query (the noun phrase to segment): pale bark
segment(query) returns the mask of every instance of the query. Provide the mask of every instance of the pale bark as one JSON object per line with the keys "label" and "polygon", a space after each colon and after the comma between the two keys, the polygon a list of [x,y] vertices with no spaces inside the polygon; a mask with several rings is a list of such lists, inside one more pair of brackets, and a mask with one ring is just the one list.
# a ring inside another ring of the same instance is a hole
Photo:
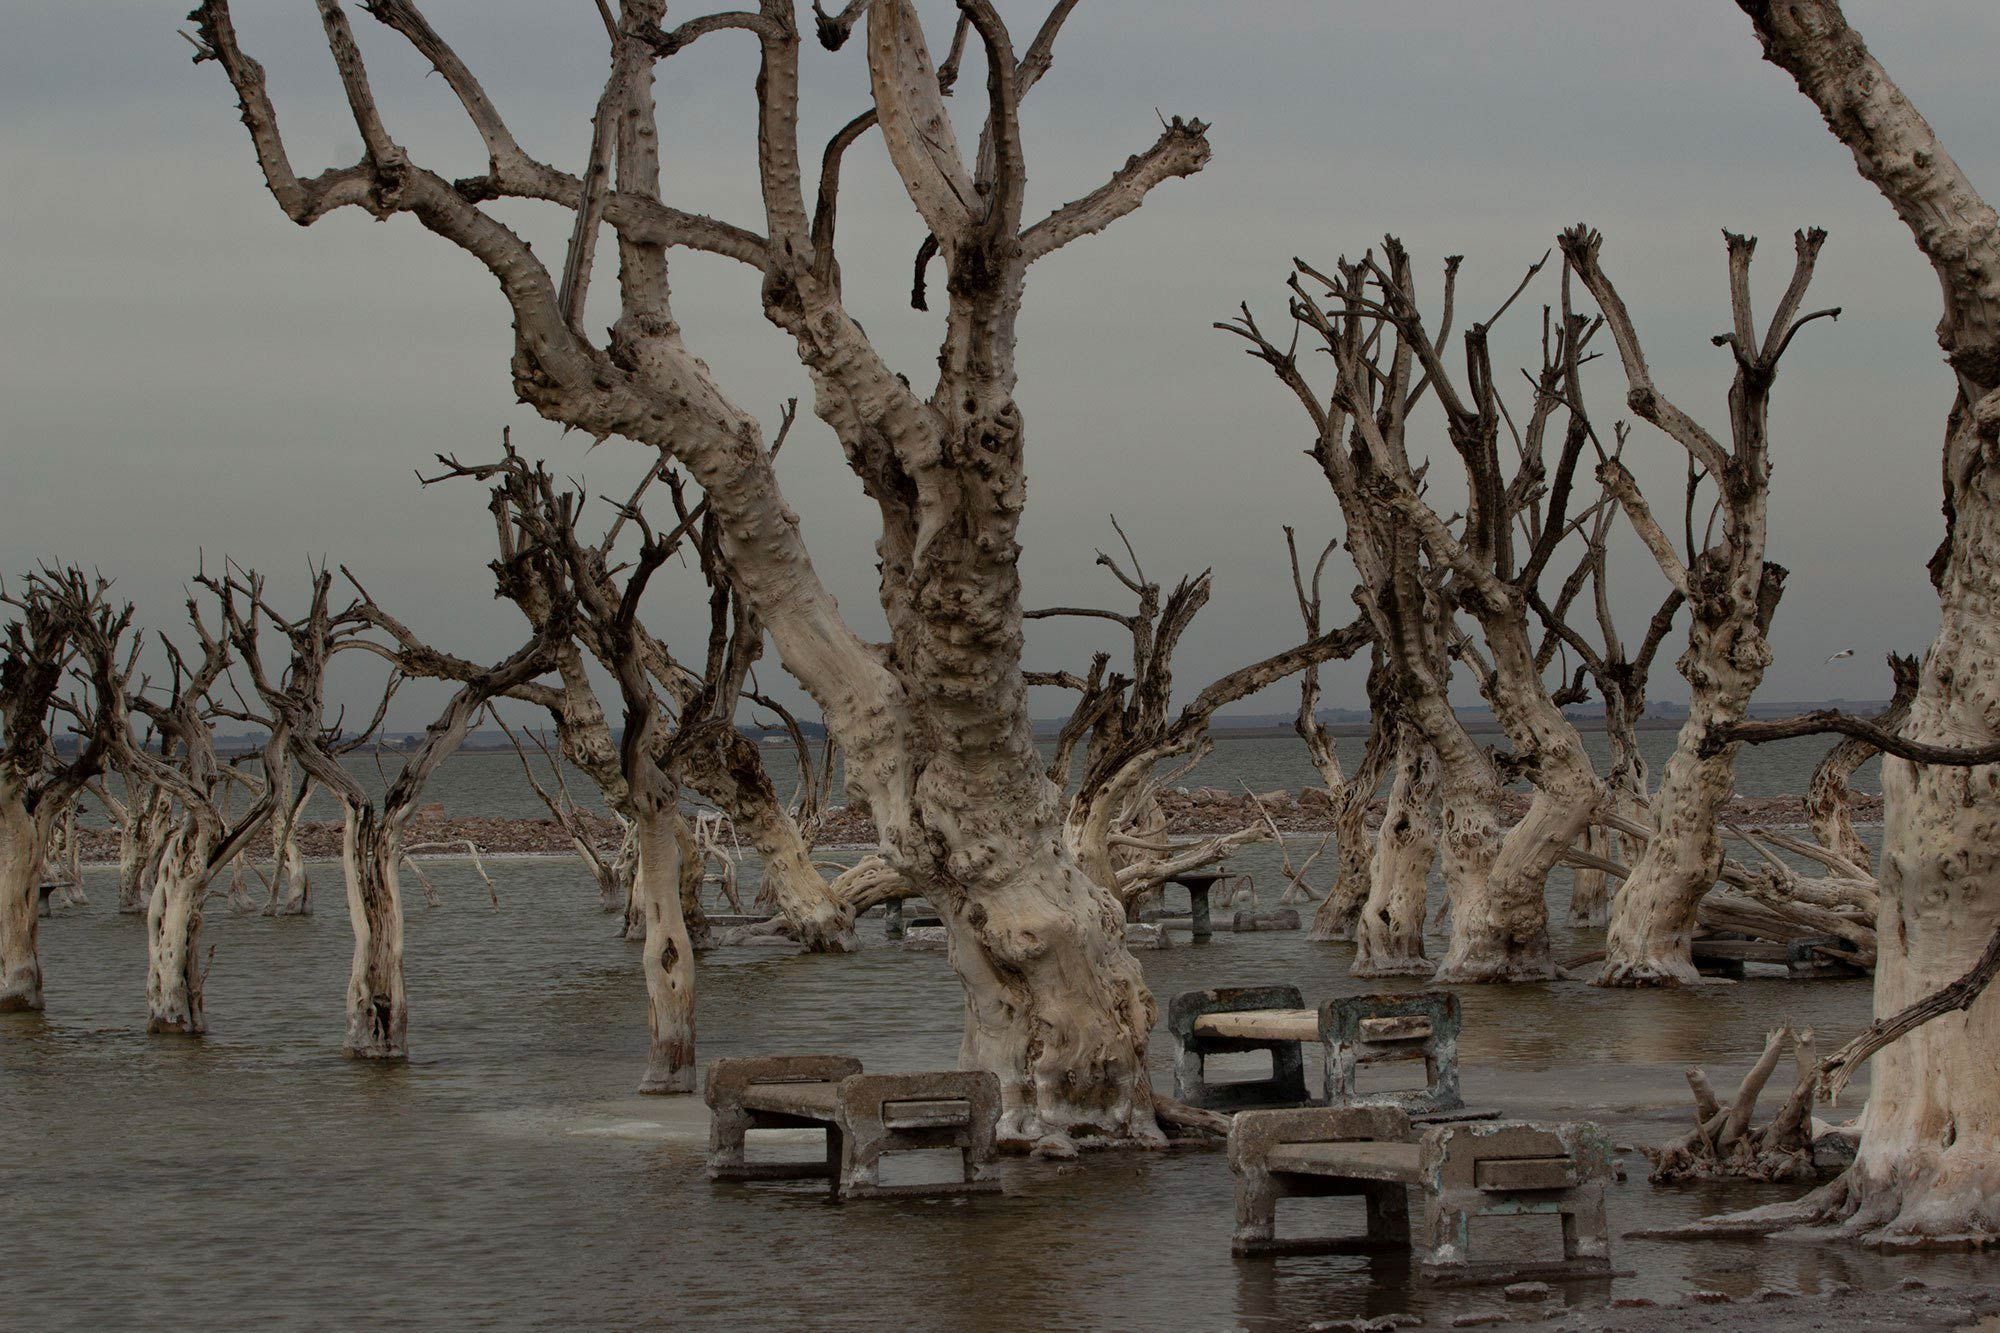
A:
{"label": "pale bark", "polygon": [[[1931,565],[1942,617],[1903,733],[1915,742],[1959,749],[1991,747],[2000,736],[2000,467],[2000,221],[1830,0],[1740,0],[1772,61],[1790,73],[1908,226],[1942,282],[1945,310],[1938,337],[1958,380],[1944,446],[1946,537]],[[1989,988],[1965,1012],[1936,1018],[1876,1056],[1857,1160],[1845,1177],[1775,1220],[1839,1220],[1851,1235],[1881,1245],[1990,1244],[2000,1239],[2000,1086],[1992,1053],[2000,1047],[2000,998]],[[1968,970],[2000,919],[2000,766],[1930,766],[1884,758],[1885,821],[1874,1013],[1888,1017]]]}
{"label": "pale bark", "polygon": [[[1142,1052],[1153,1009],[1122,939],[1122,912],[1061,847],[1061,803],[1037,764],[1022,675],[1017,533],[1025,493],[1022,416],[1015,400],[1015,333],[1028,263],[1135,210],[1160,182],[1198,172],[1209,156],[1202,124],[1176,119],[1105,186],[1025,228],[1020,102],[1044,69],[1065,8],[1059,6],[1023,59],[991,4],[967,0],[963,9],[988,58],[982,151],[970,168],[956,162],[953,137],[915,13],[906,0],[870,0],[867,48],[874,122],[951,278],[937,389],[927,398],[890,368],[843,305],[834,246],[838,155],[867,124],[846,130],[829,146],[816,209],[805,205],[798,140],[798,33],[790,0],[661,30],[663,0],[629,0],[620,7],[598,129],[616,167],[574,178],[527,157],[470,71],[410,3],[376,3],[367,12],[405,36],[444,77],[488,147],[488,175],[460,187],[417,165],[388,131],[343,7],[320,0],[322,23],[364,151],[357,165],[304,180],[291,167],[261,68],[241,52],[225,0],[207,0],[195,14],[199,52],[229,73],[271,195],[300,224],[351,205],[385,217],[402,211],[478,259],[497,280],[514,314],[516,390],[542,414],[600,438],[616,434],[674,455],[702,487],[730,580],[827,719],[883,834],[883,854],[951,917],[954,960],[968,991],[965,1063],[997,1072],[1005,1092],[1004,1138],[1064,1151],[1075,1133],[1157,1140]],[[687,244],[755,266],[766,316],[792,336],[816,389],[816,404],[882,515],[880,594],[892,644],[880,649],[854,634],[816,574],[755,422],[730,400],[686,343],[669,301],[667,253]],[[659,129],[652,91],[655,62],[721,32],[749,33],[759,45],[757,162],[767,235],[671,209],[662,202]],[[570,262],[562,287],[523,241],[479,205],[497,195],[551,199],[577,211],[571,259],[595,244],[599,223],[617,234],[620,314],[603,349],[582,334],[587,264]]]}
{"label": "pale bark", "polygon": [[293,789],[289,751],[274,754],[266,775],[274,803],[271,830],[273,862],[269,897],[263,909],[265,915],[290,916],[311,914],[310,879],[299,842],[299,828],[312,791],[310,782],[301,785],[295,794]]}
{"label": "pale bark", "polygon": [[157,785],[146,785],[126,807],[126,816],[120,827],[120,844],[118,910],[126,915],[146,912],[159,861],[172,821],[171,802],[167,792]]}
{"label": "pale bark", "polygon": [[1714,545],[1678,556],[1619,457],[1601,463],[1599,475],[1690,610],[1688,646],[1677,664],[1690,686],[1690,711],[1651,805],[1655,831],[1614,904],[1600,986],[1696,985],[1691,943],[1697,904],[1715,882],[1724,856],[1715,820],[1733,787],[1735,743],[1711,744],[1743,720],[1771,656],[1766,637],[1787,571],[1765,561],[1770,470],[1769,397],[1781,357],[1801,326],[1834,310],[1800,313],[1825,232],[1799,231],[1791,280],[1767,328],[1759,330],[1749,299],[1753,239],[1726,233],[1733,329],[1718,340],[1731,349],[1736,369],[1729,395],[1729,445],[1727,449],[1655,387],[1631,317],[1600,263],[1601,240],[1578,226],[1560,238],[1566,262],[1596,298],[1619,351],[1635,412],[1685,449],[1692,467],[1706,468],[1716,481],[1722,531]]}
{"label": "pale bark", "polygon": [[[121,661],[132,608],[114,609],[103,600],[108,584],[73,568],[44,567],[21,580],[17,594],[0,585],[0,602],[13,610],[0,638],[0,1012],[42,1010],[44,999],[38,932],[39,891],[57,819],[74,809],[75,798],[98,776],[124,725],[122,701],[136,658]],[[67,760],[57,754],[50,727],[60,705],[74,717],[84,744]],[[84,687],[58,704],[58,693],[72,668]]]}
{"label": "pale bark", "polygon": [[43,1009],[42,970],[38,948],[39,888],[46,841],[36,820],[27,811],[20,786],[10,777],[0,772],[0,1012],[37,1011]]}
{"label": "pale bark", "polygon": [[155,877],[147,911],[147,986],[148,1032],[199,1036],[207,1030],[203,998],[207,962],[198,954],[203,904],[213,872],[211,835],[199,820],[189,818],[167,836]]}
{"label": "pale bark", "polygon": [[1354,976],[1431,975],[1436,965],[1426,957],[1424,940],[1429,872],[1436,859],[1437,825],[1434,807],[1439,793],[1437,768],[1431,750],[1413,725],[1398,728],[1395,750],[1395,774],[1369,871],[1369,893],[1359,913],[1355,931],[1356,953],[1351,971]]}
{"label": "pale bark", "polygon": [[[1856,769],[1881,752],[1872,742],[1848,736],[1835,745],[1817,765],[1808,785],[1805,801],[1807,819],[1820,845],[1854,865],[1865,869],[1873,863],[1873,854],[1854,828],[1851,812],[1849,781]],[[1890,731],[1901,729],[1919,684],[1919,665],[1916,658],[1888,655],[1894,684],[1890,705],[1873,720]]]}
{"label": "pale bark", "polygon": [[644,974],[648,998],[649,1058],[638,1092],[650,1094],[687,1094],[696,1091],[694,952],[682,913],[680,817],[670,809],[635,812],[637,859],[632,896],[643,921]]}
{"label": "pale bark", "polygon": [[346,1000],[347,1027],[341,1053],[349,1058],[391,1060],[407,1057],[408,1006],[404,977],[404,925],[399,873],[403,856],[401,831],[396,821],[379,815],[372,806],[343,802],[342,865],[353,944]]}

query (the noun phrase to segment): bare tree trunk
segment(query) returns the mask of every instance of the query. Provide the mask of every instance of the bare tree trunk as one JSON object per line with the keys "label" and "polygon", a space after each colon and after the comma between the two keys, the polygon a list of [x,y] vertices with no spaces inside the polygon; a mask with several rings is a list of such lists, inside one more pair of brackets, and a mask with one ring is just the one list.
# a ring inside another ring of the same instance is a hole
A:
{"label": "bare tree trunk", "polygon": [[407,1004],[403,965],[404,922],[400,894],[401,831],[393,819],[385,819],[371,806],[345,804],[342,857],[350,921],[354,940],[346,1002],[348,1025],[341,1052],[350,1058],[393,1060],[407,1058]]}
{"label": "bare tree trunk", "polygon": [[732,728],[714,747],[698,746],[683,758],[683,770],[689,786],[727,812],[733,825],[749,838],[761,857],[764,889],[799,943],[810,952],[851,952],[859,947],[850,910],[831,895],[813,862],[798,825],[780,801],[753,743]]}
{"label": "bare tree trunk", "polygon": [[682,845],[675,826],[682,822],[671,808],[641,810],[635,814],[637,863],[632,896],[644,923],[644,980],[647,988],[650,1044],[648,1066],[637,1091],[648,1094],[692,1093],[696,1089],[694,951],[682,913]]}
{"label": "bare tree trunk", "polygon": [[[2000,220],[1831,0],[1741,0],[1771,61],[1788,71],[1853,154],[1857,166],[1897,210],[1941,281],[1945,311],[1937,333],[1957,381],[1943,452],[1945,539],[1930,565],[1942,616],[1902,736],[1948,747],[1982,746],[2000,731],[2000,465]],[[1993,1053],[2000,1048],[2000,995],[1988,988],[1964,1013],[1940,1016],[1876,1055],[1857,1161],[1842,1178],[1786,1214],[1843,1221],[1849,1233],[1884,1246],[1991,1244],[2000,1238],[2000,1085]],[[2000,766],[1925,766],[1884,758],[1885,827],[1880,879],[1875,1014],[1886,1018],[1968,971],[2000,921]]]}
{"label": "bare tree trunk", "polygon": [[118,911],[126,915],[146,912],[161,851],[168,831],[171,810],[167,793],[159,787],[148,787],[141,799],[128,806],[127,819],[120,832]]}
{"label": "bare tree trunk", "polygon": [[206,969],[198,954],[203,902],[212,872],[209,839],[194,820],[167,836],[156,873],[148,908],[148,976],[147,980],[148,1032],[200,1035],[206,1031],[203,991]]}
{"label": "bare tree trunk", "polygon": [[1429,872],[1436,858],[1437,828],[1434,806],[1439,790],[1438,771],[1431,751],[1414,726],[1404,725],[1397,731],[1395,776],[1374,849],[1367,899],[1360,912],[1356,933],[1357,950],[1351,971],[1354,976],[1431,975],[1436,965],[1425,957],[1424,938]]}
{"label": "bare tree trunk", "polygon": [[1372,894],[1372,867],[1378,850],[1367,836],[1366,813],[1375,793],[1360,790],[1358,784],[1352,784],[1335,798],[1332,825],[1338,870],[1337,878],[1317,908],[1308,938],[1314,941],[1344,941],[1357,939],[1359,918]]}
{"label": "bare tree trunk", "polygon": [[[1850,778],[1860,766],[1880,752],[1872,742],[1849,736],[1835,745],[1816,767],[1808,786],[1805,804],[1808,821],[1821,845],[1860,868],[1872,866],[1875,856],[1855,831],[1850,810]],[[1891,731],[1901,729],[1918,688],[1920,673],[1918,659],[1890,654],[1888,659],[1895,685],[1890,705],[1873,720]]]}
{"label": "bare tree trunk", "polygon": [[[1950,1243],[1965,1239],[1992,1241],[2000,1232],[2000,1085],[1993,1054],[2000,1049],[2000,994],[1988,990],[1966,1012],[1936,1018],[1876,1055],[1856,1163],[1844,1179],[1846,1226],[1885,1244]],[[1884,757],[1886,807],[1875,989],[1875,1012],[1893,1014],[1968,970],[2000,923],[2000,821],[2000,769],[1920,766]],[[2000,625],[1990,612],[2000,594],[2000,477],[1989,462],[1971,493],[1960,492],[1953,551],[1942,589],[1943,627],[1925,662],[1920,690],[1903,733],[1913,739],[1947,745],[2000,732]]]}
{"label": "bare tree trunk", "polygon": [[9,783],[0,786],[0,1012],[39,1011],[44,1007],[41,965],[38,950],[39,896],[40,873],[44,858],[44,840],[38,822],[28,813],[18,791]]}
{"label": "bare tree trunk", "polygon": [[273,862],[271,897],[264,910],[267,915],[290,916],[311,914],[310,880],[299,843],[298,830],[310,793],[302,793],[294,800],[289,793],[289,780],[273,792],[274,803],[272,820]]}
{"label": "bare tree trunk", "polygon": [[1711,758],[1701,758],[1694,747],[1716,719],[1741,717],[1742,709],[1715,708],[1715,701],[1698,699],[1684,728],[1693,728],[1693,739],[1683,740],[1669,760],[1653,802],[1656,829],[1614,902],[1607,938],[1607,960],[1596,984],[1608,986],[1696,985],[1700,980],[1690,955],[1696,909],[1721,872],[1724,851],[1715,820],[1733,788],[1735,745]]}
{"label": "bare tree trunk", "polygon": [[951,959],[966,989],[966,1021],[960,1067],[995,1070],[1003,1079],[1002,1139],[1030,1145],[1047,1156],[1074,1153],[1078,1134],[1158,1141],[1143,1053],[1156,1012],[1138,964],[1123,944],[1124,914],[1117,901],[1061,852],[1053,799],[1040,828],[994,830],[982,840],[991,858],[976,892],[927,886],[925,896],[945,909]]}
{"label": "bare tree trunk", "polygon": [[[685,819],[676,815],[673,824],[678,854],[678,891],[684,925],[694,948],[707,948],[711,941],[711,932],[701,894],[705,873],[704,861],[692,830]],[[628,888],[626,898],[628,905],[637,902],[632,886],[636,883],[640,850],[635,825],[633,829],[629,853],[621,857],[621,864]],[[625,938],[644,938],[644,924],[634,907],[628,906]]]}
{"label": "bare tree trunk", "polygon": [[[1604,924],[1608,920],[1609,898],[1609,876],[1604,870],[1591,866],[1573,868],[1569,918],[1572,925],[1590,927]],[[1612,859],[1613,846],[1610,834],[1600,826],[1594,825],[1586,831],[1581,848],[1592,857]]]}

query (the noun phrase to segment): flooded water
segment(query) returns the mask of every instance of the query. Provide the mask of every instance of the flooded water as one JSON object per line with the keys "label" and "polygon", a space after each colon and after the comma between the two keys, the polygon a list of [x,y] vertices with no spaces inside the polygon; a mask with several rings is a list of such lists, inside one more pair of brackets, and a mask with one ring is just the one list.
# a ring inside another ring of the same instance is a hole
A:
{"label": "flooded water", "polygon": [[[646,1050],[638,953],[592,905],[594,890],[569,860],[496,862],[499,905],[463,863],[437,863],[442,906],[409,910],[410,1063],[383,1069],[339,1058],[349,937],[332,866],[319,866],[321,915],[286,921],[211,912],[210,1036],[200,1041],[144,1035],[144,922],[114,914],[108,876],[91,876],[93,904],[43,922],[48,1014],[0,1016],[0,1122],[11,1130],[0,1173],[10,1246],[0,1274],[0,1326],[25,1330],[125,1328],[614,1328],[1299,1329],[1319,1320],[1409,1310],[1435,1321],[1500,1304],[1498,1292],[1414,1285],[1403,1259],[1343,1257],[1232,1260],[1232,1178],[1219,1152],[1104,1154],[1076,1164],[1009,1162],[1004,1197],[832,1205],[812,1183],[713,1185],[702,1176],[703,1120],[692,1100],[632,1096]],[[1464,989],[1467,1100],[1514,1114],[1598,1118],[1618,1143],[1656,1142],[1681,1131],[1689,1112],[1682,1068],[1697,1060],[1731,1087],[1773,1025],[1791,1020],[1838,1042],[1867,1020],[1867,983],[1756,979],[1679,994],[1604,992],[1580,985]],[[870,919],[859,956],[813,958],[765,948],[715,951],[699,967],[701,1055],[850,1051],[878,1070],[950,1066],[956,1056],[961,995],[942,953],[888,946]],[[1973,1257],[1891,1258],[1797,1241],[1677,1243],[1619,1239],[1613,1255],[1633,1276],[1567,1288],[1568,1301],[1759,1289],[2000,1277],[2000,1267]],[[1345,975],[1351,951],[1291,933],[1250,934],[1140,955],[1158,997],[1201,985],[1293,981],[1313,1000],[1364,988]],[[1791,1195],[1794,1186],[1653,1190],[1636,1153],[1612,1201],[1613,1232]],[[1157,1085],[1171,1087],[1169,1050],[1156,1032],[1151,1057]],[[1553,1225],[1507,1240],[1556,1244]]]}

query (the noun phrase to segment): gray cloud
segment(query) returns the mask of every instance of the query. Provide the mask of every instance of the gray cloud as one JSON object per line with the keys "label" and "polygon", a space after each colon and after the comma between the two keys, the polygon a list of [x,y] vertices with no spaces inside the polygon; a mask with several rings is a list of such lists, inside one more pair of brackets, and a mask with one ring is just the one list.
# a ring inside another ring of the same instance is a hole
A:
{"label": "gray cloud", "polygon": [[[1337,512],[1300,453],[1307,441],[1296,406],[1209,324],[1244,299],[1276,318],[1288,259],[1358,252],[1393,229],[1427,267],[1463,252],[1467,309],[1496,303],[1566,222],[1596,224],[1665,387],[1699,418],[1721,426],[1728,364],[1707,340],[1727,316],[1719,227],[1761,233],[1767,307],[1784,278],[1794,226],[1831,230],[1814,292],[1847,312],[1794,349],[1778,392],[1773,557],[1793,568],[1765,697],[1881,694],[1880,651],[1926,643],[1936,614],[1922,565],[1939,536],[1937,456],[1947,386],[1932,339],[1937,289],[1899,224],[1722,0],[1381,4],[1100,2],[1081,7],[1028,115],[1033,213],[1090,188],[1155,134],[1154,108],[1212,119],[1216,159],[1200,177],[1164,187],[1138,216],[1036,268],[1020,357],[1031,461],[1024,572],[1031,603],[1103,601],[1119,590],[1089,564],[1117,512],[1156,578],[1213,565],[1218,595],[1188,640],[1179,676],[1191,686],[1297,634],[1278,525],[1316,543],[1338,532]],[[158,623],[169,622],[201,548],[255,562],[296,593],[308,558],[346,560],[410,621],[468,654],[505,652],[518,625],[490,596],[488,519],[470,486],[419,489],[411,470],[435,452],[491,453],[501,428],[598,493],[618,489],[643,463],[629,447],[565,437],[511,401],[506,310],[482,270],[411,222],[337,216],[301,233],[266,197],[222,76],[194,66],[161,5],[14,5],[0,75],[0,569],[54,556],[97,563]],[[426,10],[480,72],[531,149],[568,163],[583,156],[604,41],[589,6],[435,0]],[[1990,123],[1990,58],[2000,47],[2000,14],[1972,0],[1914,6],[1856,2],[1848,12],[1978,180],[2000,182]],[[662,67],[668,166],[675,203],[732,217],[755,217],[748,45],[721,37]],[[843,196],[843,264],[858,313],[891,358],[921,384],[935,358],[937,319],[907,309],[909,265],[921,233],[876,143],[852,155]],[[677,313],[737,399],[773,420],[784,397],[810,393],[789,343],[757,314],[753,276],[720,260],[677,259]],[[807,417],[780,468],[821,569],[856,622],[875,628],[871,515],[830,436]],[[239,5],[246,44],[267,64],[296,158],[316,168],[356,151],[308,5]],[[479,148],[435,77],[365,21],[362,32],[393,129],[427,164],[475,171]],[[853,49],[806,55],[807,135],[816,141],[866,103],[866,80]],[[1075,664],[1099,641],[1101,625],[1041,622],[1030,644],[1034,665]],[[700,599],[682,582],[658,594],[654,616],[670,637],[698,632]],[[1640,433],[1633,444],[1641,476],[1672,493],[1681,465],[1668,441]],[[1657,597],[1658,576],[1634,547],[1615,568],[1637,621]],[[547,254],[560,253],[561,218],[523,206],[506,212]],[[1505,326],[1515,356],[1531,356],[1531,309]],[[1601,421],[1617,414],[1618,386],[1599,375],[1592,394]],[[1331,702],[1360,702],[1358,669],[1332,677]],[[969,133],[979,85],[969,77],[958,100]],[[1288,707],[1286,690],[1250,703],[1259,712]],[[1002,7],[1027,29],[1037,6]],[[421,721],[420,691],[398,721]]]}

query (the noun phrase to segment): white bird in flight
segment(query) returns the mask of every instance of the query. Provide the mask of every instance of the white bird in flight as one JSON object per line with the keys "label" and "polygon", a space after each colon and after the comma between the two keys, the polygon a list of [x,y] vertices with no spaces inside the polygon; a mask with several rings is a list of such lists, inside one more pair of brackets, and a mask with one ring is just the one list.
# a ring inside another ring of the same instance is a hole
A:
{"label": "white bird in flight", "polygon": [[1855,651],[1851,648],[1845,648],[1831,655],[1826,661],[1828,663],[1835,661],[1853,657]]}

